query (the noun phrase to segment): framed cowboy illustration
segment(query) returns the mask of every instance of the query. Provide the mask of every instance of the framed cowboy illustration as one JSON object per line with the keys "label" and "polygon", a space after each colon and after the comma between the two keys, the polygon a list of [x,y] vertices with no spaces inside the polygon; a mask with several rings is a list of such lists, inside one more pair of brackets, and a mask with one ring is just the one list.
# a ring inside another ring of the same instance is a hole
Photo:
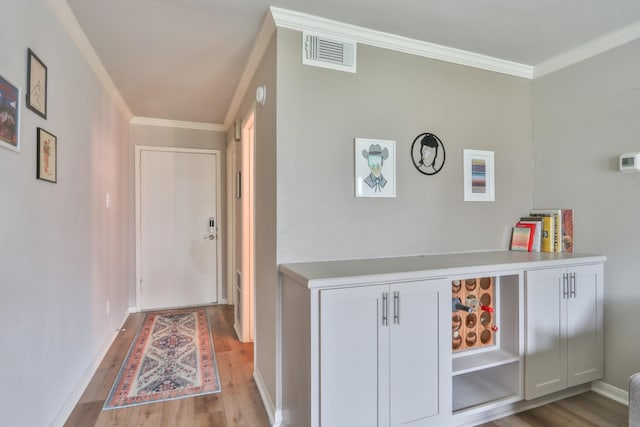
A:
{"label": "framed cowboy illustration", "polygon": [[52,134],[41,128],[37,128],[37,178],[43,180],[55,183],[57,182],[57,138]]}
{"label": "framed cowboy illustration", "polygon": [[28,49],[28,57],[27,96],[26,94],[27,107],[45,119],[47,118],[47,67],[31,49]]}
{"label": "framed cowboy illustration", "polygon": [[356,197],[396,197],[396,158],[395,141],[374,139],[355,138],[355,193]]}
{"label": "framed cowboy illustration", "polygon": [[20,125],[19,121],[20,109],[20,92],[19,88],[0,75],[0,146],[7,148],[14,151],[19,151],[19,137]]}
{"label": "framed cowboy illustration", "polygon": [[464,201],[495,201],[494,155],[493,151],[470,150],[466,149],[463,151],[464,183]]}

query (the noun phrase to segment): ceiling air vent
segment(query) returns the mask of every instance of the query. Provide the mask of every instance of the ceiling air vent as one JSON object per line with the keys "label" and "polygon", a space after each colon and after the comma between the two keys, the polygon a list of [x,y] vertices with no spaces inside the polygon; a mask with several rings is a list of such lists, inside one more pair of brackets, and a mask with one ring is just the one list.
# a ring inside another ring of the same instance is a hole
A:
{"label": "ceiling air vent", "polygon": [[356,73],[356,43],[349,41],[342,41],[308,33],[303,33],[303,64]]}

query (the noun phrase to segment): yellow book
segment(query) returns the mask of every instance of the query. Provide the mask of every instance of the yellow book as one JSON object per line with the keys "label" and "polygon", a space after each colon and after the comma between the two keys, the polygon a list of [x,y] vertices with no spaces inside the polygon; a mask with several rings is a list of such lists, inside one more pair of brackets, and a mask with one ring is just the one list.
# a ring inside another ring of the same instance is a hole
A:
{"label": "yellow book", "polygon": [[555,225],[554,216],[551,214],[540,214],[538,213],[534,214],[532,213],[530,217],[524,217],[520,220],[537,219],[542,219],[542,231],[540,249],[541,252],[555,252]]}

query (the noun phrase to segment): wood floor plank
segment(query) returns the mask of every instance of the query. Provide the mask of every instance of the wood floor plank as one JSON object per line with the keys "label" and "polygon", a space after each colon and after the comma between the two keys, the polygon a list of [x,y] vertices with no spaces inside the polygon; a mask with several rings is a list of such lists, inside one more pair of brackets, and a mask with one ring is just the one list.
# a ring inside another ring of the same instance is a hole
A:
{"label": "wood floor plank", "polygon": [[577,427],[625,427],[628,423],[628,407],[591,391],[587,392],[503,418],[479,425],[478,427],[562,427],[566,426]]}

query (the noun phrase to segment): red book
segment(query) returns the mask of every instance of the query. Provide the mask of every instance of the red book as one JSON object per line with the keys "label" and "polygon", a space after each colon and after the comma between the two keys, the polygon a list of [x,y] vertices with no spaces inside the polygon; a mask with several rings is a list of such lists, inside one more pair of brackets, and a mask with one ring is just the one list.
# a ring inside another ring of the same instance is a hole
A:
{"label": "red book", "polygon": [[532,250],[535,235],[536,225],[537,224],[531,223],[518,222],[515,227],[525,227],[530,229],[531,231],[530,232],[529,239],[527,247],[527,251],[531,252]]}

